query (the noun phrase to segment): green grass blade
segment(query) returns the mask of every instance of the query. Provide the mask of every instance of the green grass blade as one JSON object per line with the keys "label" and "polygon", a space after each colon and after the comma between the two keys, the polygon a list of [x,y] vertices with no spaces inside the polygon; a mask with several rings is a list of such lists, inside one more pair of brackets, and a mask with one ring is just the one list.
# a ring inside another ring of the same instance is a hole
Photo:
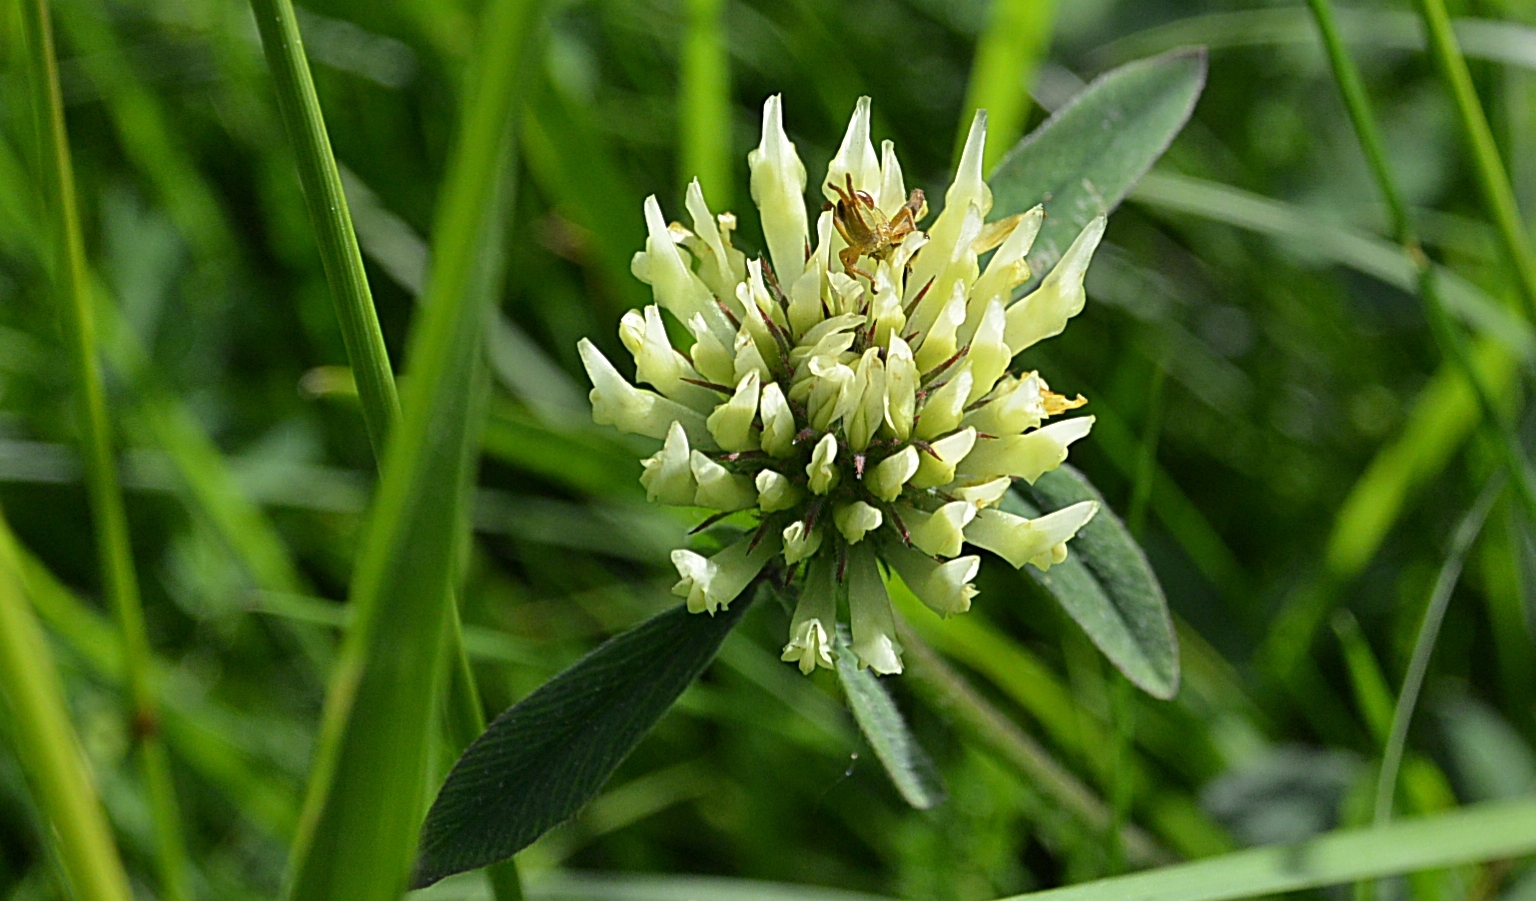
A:
{"label": "green grass blade", "polygon": [[392,901],[404,890],[411,868],[425,795],[431,728],[445,670],[442,646],[454,623],[453,592],[468,536],[468,499],[486,386],[481,346],[500,272],[499,254],[508,202],[512,120],[522,88],[526,44],[541,5],[531,0],[503,0],[488,6],[459,136],[449,165],[435,232],[428,301],[411,336],[410,371],[400,424],[391,435],[352,588],[352,618],[327,704],[304,816],[291,863],[288,897],[301,901],[337,900]]}
{"label": "green grass blade", "polygon": [[1407,671],[1395,706],[1377,785],[1373,823],[1380,826],[1390,819],[1409,728],[1450,601],[1466,557],[1481,531],[1489,513],[1507,482],[1503,474],[1495,476],[1483,490],[1474,505],[1457,526],[1444,562],[1438,575],[1420,625]]}
{"label": "green grass blade", "polygon": [[1474,167],[1485,204],[1514,267],[1528,318],[1536,323],[1536,256],[1485,113],[1475,91],[1465,59],[1462,54],[1443,0],[1416,0],[1426,29],[1430,51],[1442,79],[1452,95],[1465,137],[1472,152]]}
{"label": "green grass blade", "polygon": [[1246,850],[1215,858],[1009,898],[1002,901],[1120,901],[1129,897],[1142,901],[1228,901],[1457,865],[1514,858],[1536,852],[1536,798],[1511,802],[1481,805],[1381,828],[1334,832],[1299,843]]}
{"label": "green grass blade", "polygon": [[387,351],[372,298],[349,209],[304,50],[291,0],[251,0],[283,120],[291,140],[310,218],[312,222],[358,390],[364,420],[376,457],[383,459],[387,437],[399,415],[400,404]]}
{"label": "green grass blade", "polygon": [[9,719],[7,730],[47,827],[43,830],[53,846],[65,881],[79,901],[132,901],[133,896],[80,744],[71,722],[63,688],[41,629],[28,604],[17,559],[11,553],[0,553],[0,696]]}
{"label": "green grass blade", "polygon": [[715,209],[730,209],[733,200],[731,107],[729,57],[723,26],[724,0],[687,0],[687,25],[682,50],[679,107],[681,130],[680,175],[683,186],[697,176],[707,200]]}
{"label": "green grass blade", "polygon": [[[1132,200],[1155,208],[1193,215],[1300,244],[1319,257],[1353,269],[1410,293],[1417,289],[1417,273],[1413,264],[1395,243],[1330,224],[1296,206],[1210,181],[1162,172],[1152,172],[1143,177],[1131,193]],[[1469,282],[1442,268],[1435,268],[1436,276],[1446,308],[1474,330],[1497,340],[1523,359],[1536,359],[1536,333],[1524,319]]]}
{"label": "green grass blade", "polygon": [[94,301],[79,218],[48,0],[22,3],[34,112],[41,141],[42,188],[53,241],[51,265],[55,300],[63,323],[79,399],[83,452],[99,565],[124,641],[130,720],[154,823],[160,889],[170,901],[185,901],[191,897],[180,813],[159,728],[158,706],[148,683],[150,651],[115,455],[96,329]]}

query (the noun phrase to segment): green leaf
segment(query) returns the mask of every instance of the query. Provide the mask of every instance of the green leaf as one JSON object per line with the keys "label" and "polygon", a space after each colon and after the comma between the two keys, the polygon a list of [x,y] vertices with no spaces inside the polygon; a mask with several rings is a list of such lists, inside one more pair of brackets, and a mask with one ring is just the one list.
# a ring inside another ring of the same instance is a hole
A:
{"label": "green leaf", "polygon": [[447,876],[507,859],[582,807],[714,657],[722,641],[750,604],[750,595],[744,595],[728,609],[713,616],[691,614],[681,605],[609,640],[497,718],[457,762],[426,818],[415,880],[416,887],[427,886]]}
{"label": "green leaf", "polygon": [[946,794],[941,778],[930,759],[917,742],[891,697],[874,672],[858,666],[855,655],[848,649],[848,638],[843,627],[838,627],[839,652],[836,669],[848,706],[866,739],[903,798],[914,808],[925,810],[942,803]]}
{"label": "green leaf", "polygon": [[1031,577],[1054,597],[1100,649],[1131,682],[1158,699],[1171,699],[1177,692],[1180,677],[1177,639],[1163,591],[1139,546],[1090,482],[1074,468],[1065,464],[1040,478],[1033,486],[1020,486],[1003,499],[1003,510],[1031,518],[1089,499],[1100,502],[1099,514],[1071,541],[1069,558],[1045,572],[1025,566]]}
{"label": "green leaf", "polygon": [[993,217],[1013,215],[1044,202],[1047,216],[1028,260],[1034,273],[1045,274],[1088,221],[1115,208],[1166,149],[1188,119],[1205,83],[1206,59],[1204,49],[1181,49],[1153,58],[1130,63],[1101,75],[1002,158],[989,183],[994,194]]}

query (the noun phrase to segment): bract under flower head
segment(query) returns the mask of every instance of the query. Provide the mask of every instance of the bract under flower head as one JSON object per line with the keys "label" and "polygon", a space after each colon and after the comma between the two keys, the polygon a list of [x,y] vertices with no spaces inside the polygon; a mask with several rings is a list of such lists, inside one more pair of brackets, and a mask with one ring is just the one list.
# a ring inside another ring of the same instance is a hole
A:
{"label": "bract under flower head", "polygon": [[[877,155],[870,141],[869,99],[860,98],[841,147],[814,192],[830,202],[811,227],[806,204],[806,171],[785,131],[779,96],[765,103],[761,145],[747,157],[767,253],[751,260],[731,244],[736,217],[712,214],[697,181],[689,186],[686,207],[693,227],[667,223],[654,196],[644,204],[649,238],[631,268],[653,291],[655,304],[625,316],[620,333],[646,389],[629,383],[590,342],[581,342],[596,422],[666,441],[644,464],[643,483],[652,502],[743,513],[756,520],[755,530],[712,557],[681,549],[672,555],[690,611],[713,613],[729,604],[772,562],[787,578],[800,571],[801,591],[783,657],[807,673],[832,664],[839,606],[847,606],[856,659],[881,674],[901,672],[902,660],[884,580],[899,577],[928,607],[945,616],[969,609],[980,557],[961,555],[966,543],[993,552],[1014,566],[1048,567],[1066,558],[1066,544],[1098,511],[1090,501],[1029,520],[994,509],[1015,477],[1032,482],[1065,460],[1069,445],[1089,434],[1092,416],[1047,421],[1087,402],[1053,393],[1039,374],[1009,375],[1009,363],[1025,347],[1060,333],[1083,306],[1085,271],[1105,229],[1102,215],[1089,223],[1035,290],[1015,301],[1014,292],[1032,277],[1025,260],[1042,221],[1042,208],[988,222],[993,197],[980,171],[986,116],[978,112],[942,210],[924,232],[928,210],[922,191],[907,192],[891,141]],[[694,336],[688,348],[673,347],[661,314],[664,309]]]}

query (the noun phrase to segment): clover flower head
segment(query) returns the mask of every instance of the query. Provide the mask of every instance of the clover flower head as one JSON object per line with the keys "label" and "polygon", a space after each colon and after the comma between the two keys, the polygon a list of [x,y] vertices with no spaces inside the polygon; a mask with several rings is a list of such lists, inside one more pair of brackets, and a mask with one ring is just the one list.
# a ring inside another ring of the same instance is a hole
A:
{"label": "clover flower head", "polygon": [[[981,172],[986,113],[978,112],[942,210],[924,232],[928,210],[922,191],[907,192],[892,141],[871,145],[868,97],[859,100],[841,146],[816,189],[827,202],[813,223],[805,206],[806,171],[783,127],[780,97],[765,103],[760,145],[748,155],[752,197],[759,211],[767,255],[751,260],[732,244],[735,216],[711,213],[697,180],[687,188],[689,225],[667,222],[654,195],[645,201],[646,245],[633,259],[632,272],[653,289],[655,304],[624,316],[619,335],[635,362],[636,388],[587,340],[580,342],[596,422],[664,441],[661,450],[643,462],[642,481],[650,501],[754,516],[756,528],[710,558],[683,548],[672,553],[679,578],[674,590],[693,612],[714,613],[730,604],[776,557],[786,580],[799,573],[800,595],[782,657],[806,673],[832,665],[839,606],[846,606],[856,660],[883,675],[902,671],[902,654],[885,585],[893,573],[927,606],[944,617],[970,609],[980,557],[962,553],[966,544],[993,552],[1014,566],[1046,569],[1066,558],[1066,544],[1098,511],[1090,500],[1030,520],[996,509],[1015,478],[1033,482],[1065,461],[1069,445],[1089,434],[1093,416],[1048,421],[1087,402],[1053,393],[1038,373],[1010,374],[1017,353],[1060,332],[1085,303],[1083,275],[1106,226],[1102,215],[1088,224],[1034,291],[1015,301],[1014,291],[1032,278],[1026,258],[1044,217],[1042,207],[988,222],[993,198]],[[686,350],[672,345],[662,311],[693,336]]]}

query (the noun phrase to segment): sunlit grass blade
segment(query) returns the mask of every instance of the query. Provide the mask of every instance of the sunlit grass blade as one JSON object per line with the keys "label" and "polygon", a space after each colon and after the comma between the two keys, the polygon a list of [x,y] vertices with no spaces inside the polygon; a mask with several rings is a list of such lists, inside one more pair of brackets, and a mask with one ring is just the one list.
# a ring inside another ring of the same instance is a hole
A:
{"label": "sunlit grass blade", "polygon": [[985,108],[988,113],[988,141],[983,160],[983,171],[989,173],[994,165],[1021,137],[1031,105],[1028,91],[1035,72],[1049,50],[1056,12],[1056,0],[996,0],[991,5],[991,18],[977,42],[954,154],[958,160],[974,111]]}
{"label": "sunlit grass blade", "polygon": [[404,889],[410,873],[426,791],[427,758],[445,672],[443,644],[456,623],[453,596],[470,524],[468,502],[487,385],[480,343],[500,279],[504,223],[509,205],[513,118],[522,93],[525,50],[541,4],[527,0],[503,0],[487,7],[455,148],[450,159],[436,225],[427,298],[410,340],[410,375],[400,423],[390,437],[351,592],[352,617],[327,703],[305,811],[290,867],[288,897],[302,901],[395,899]]}
{"label": "sunlit grass blade", "polygon": [[680,169],[683,185],[696,176],[708,201],[717,209],[728,209],[732,206],[734,181],[731,176],[731,108],[729,57],[723,26],[724,0],[687,0],[687,24],[681,56],[679,111],[680,125]]}
{"label": "sunlit grass blade", "polygon": [[1536,852],[1536,798],[1511,802],[1481,805],[1381,828],[1333,832],[1299,843],[1251,849],[1205,860],[1009,898],[1003,901],[1106,901],[1135,898],[1139,901],[1229,901],[1455,865],[1515,858]]}
{"label": "sunlit grass blade", "polygon": [[54,850],[66,884],[80,901],[132,901],[133,896],[70,716],[62,684],[41,629],[28,604],[17,559],[0,546],[0,697],[8,719],[5,730],[30,784],[40,816],[45,820],[43,831]]}
{"label": "sunlit grass blade", "polygon": [[160,889],[170,901],[190,899],[182,824],[166,751],[159,733],[159,713],[149,680],[150,652],[109,418],[95,319],[94,301],[80,222],[48,1],[33,0],[22,4],[33,110],[42,147],[39,157],[46,219],[52,241],[50,264],[54,299],[62,322],[79,400],[78,414],[99,565],[124,641],[129,717],[155,830]]}
{"label": "sunlit grass blade", "polygon": [[[160,699],[163,731],[168,744],[193,773],[223,792],[237,807],[244,818],[273,837],[288,840],[298,816],[298,798],[291,782],[246,747],[230,725],[240,721],[240,715],[209,698],[190,684],[186,676],[162,665],[153,668],[150,681]],[[12,560],[26,586],[27,598],[38,620],[92,676],[104,682],[122,684],[124,655],[121,635],[106,618],[77,597],[19,543],[7,524],[0,518],[0,561]]]}

